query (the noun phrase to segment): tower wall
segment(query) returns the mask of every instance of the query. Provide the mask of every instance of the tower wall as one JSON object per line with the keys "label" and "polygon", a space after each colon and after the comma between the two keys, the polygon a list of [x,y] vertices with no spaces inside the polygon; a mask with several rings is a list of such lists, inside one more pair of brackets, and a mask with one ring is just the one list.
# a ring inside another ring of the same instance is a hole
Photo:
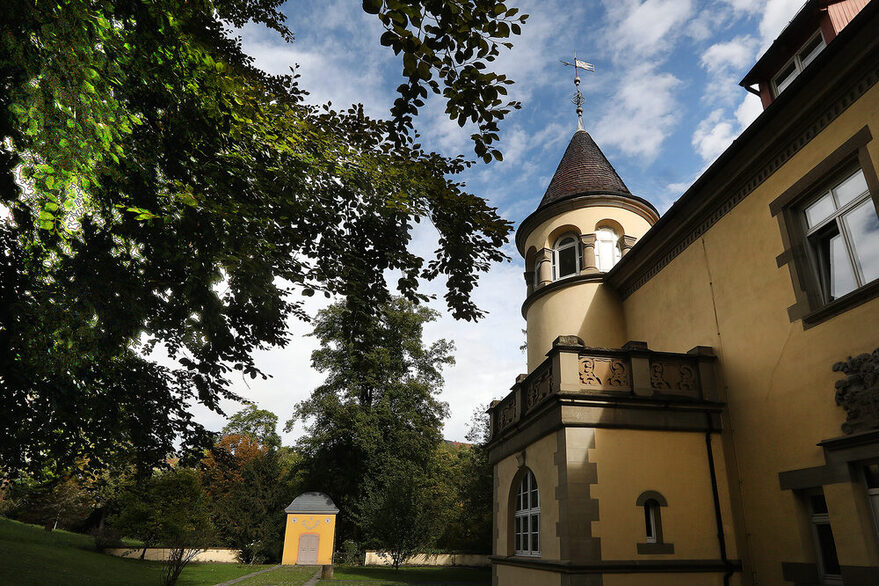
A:
{"label": "tower wall", "polygon": [[[617,231],[623,253],[648,230],[656,219],[655,212],[634,199],[615,195],[589,195],[556,203],[539,211],[522,225],[527,232],[520,246],[526,260],[526,278],[529,294],[523,307],[523,314],[527,322],[528,372],[533,371],[543,360],[558,335],[577,335],[589,346],[620,347],[626,340],[626,326],[619,297],[614,291],[602,284],[602,273],[589,264],[595,253],[590,236],[603,226]],[[579,274],[552,281],[552,250],[557,238],[572,232],[581,237]]]}

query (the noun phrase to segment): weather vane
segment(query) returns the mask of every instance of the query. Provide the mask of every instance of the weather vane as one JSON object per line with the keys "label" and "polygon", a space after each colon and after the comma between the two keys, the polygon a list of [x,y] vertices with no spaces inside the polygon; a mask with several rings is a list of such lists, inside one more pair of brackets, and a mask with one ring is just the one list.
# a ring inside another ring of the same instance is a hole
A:
{"label": "weather vane", "polygon": [[586,101],[580,90],[580,84],[581,80],[578,73],[579,69],[590,72],[595,72],[595,67],[593,64],[583,61],[577,59],[575,52],[573,62],[561,61],[565,66],[573,66],[575,74],[574,81],[576,91],[571,101],[577,106],[578,124],[578,130],[584,130],[582,118],[583,109],[582,104]]}

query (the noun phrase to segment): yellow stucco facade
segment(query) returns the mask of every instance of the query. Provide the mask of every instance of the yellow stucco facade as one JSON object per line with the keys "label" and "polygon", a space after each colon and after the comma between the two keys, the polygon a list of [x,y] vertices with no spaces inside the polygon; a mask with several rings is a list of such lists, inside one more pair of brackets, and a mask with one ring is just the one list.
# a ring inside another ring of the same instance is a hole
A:
{"label": "yellow stucco facade", "polygon": [[323,494],[311,492],[299,496],[287,507],[286,512],[284,548],[282,554],[282,565],[327,565],[332,564],[334,545],[336,517],[338,510],[330,498]]}
{"label": "yellow stucco facade", "polygon": [[[870,2],[828,46],[812,68],[771,105],[661,219],[647,203],[629,192],[587,133],[576,133],[538,210],[522,222],[516,241],[525,262],[528,373],[519,377],[510,394],[490,407],[492,436],[489,446],[495,477],[494,584],[623,585],[832,584],[879,585],[879,280],[864,277],[851,292],[830,299],[822,290],[821,261],[813,251],[824,235],[804,232],[803,210],[810,201],[860,168],[874,214],[879,210],[879,12]],[[623,251],[612,271],[595,270],[596,234],[602,227],[612,230]],[[811,2],[792,23],[788,37],[826,14]],[[556,241],[567,233],[579,238],[573,274]],[[854,252],[864,267],[877,262],[879,247]],[[838,237],[854,238],[847,223]]]}

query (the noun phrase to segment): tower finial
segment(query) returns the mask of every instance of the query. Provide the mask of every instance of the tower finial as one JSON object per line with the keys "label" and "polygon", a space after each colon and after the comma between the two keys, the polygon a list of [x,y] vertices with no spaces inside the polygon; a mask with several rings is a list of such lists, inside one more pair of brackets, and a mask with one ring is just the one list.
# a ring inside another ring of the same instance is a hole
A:
{"label": "tower finial", "polygon": [[561,62],[566,66],[574,66],[574,82],[576,90],[574,95],[571,100],[577,107],[578,124],[577,125],[579,131],[584,129],[582,117],[583,111],[582,104],[586,102],[580,90],[580,86],[581,80],[578,73],[579,68],[585,71],[594,72],[595,68],[593,64],[576,59],[576,53],[574,53],[573,63],[562,60]]}

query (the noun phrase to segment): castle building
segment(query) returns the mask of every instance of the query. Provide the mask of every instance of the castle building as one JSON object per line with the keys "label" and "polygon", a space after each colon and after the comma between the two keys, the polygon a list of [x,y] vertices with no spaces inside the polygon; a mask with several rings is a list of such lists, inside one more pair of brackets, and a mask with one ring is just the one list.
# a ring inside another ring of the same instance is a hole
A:
{"label": "castle building", "polygon": [[582,128],[574,134],[538,208],[520,223],[515,242],[525,262],[528,373],[519,376],[508,395],[491,405],[490,459],[494,467],[493,579],[495,584],[600,585],[879,585],[879,162],[879,30],[879,2],[809,0],[741,83],[762,98],[765,110],[661,218],[651,203],[631,193],[590,135]]}

